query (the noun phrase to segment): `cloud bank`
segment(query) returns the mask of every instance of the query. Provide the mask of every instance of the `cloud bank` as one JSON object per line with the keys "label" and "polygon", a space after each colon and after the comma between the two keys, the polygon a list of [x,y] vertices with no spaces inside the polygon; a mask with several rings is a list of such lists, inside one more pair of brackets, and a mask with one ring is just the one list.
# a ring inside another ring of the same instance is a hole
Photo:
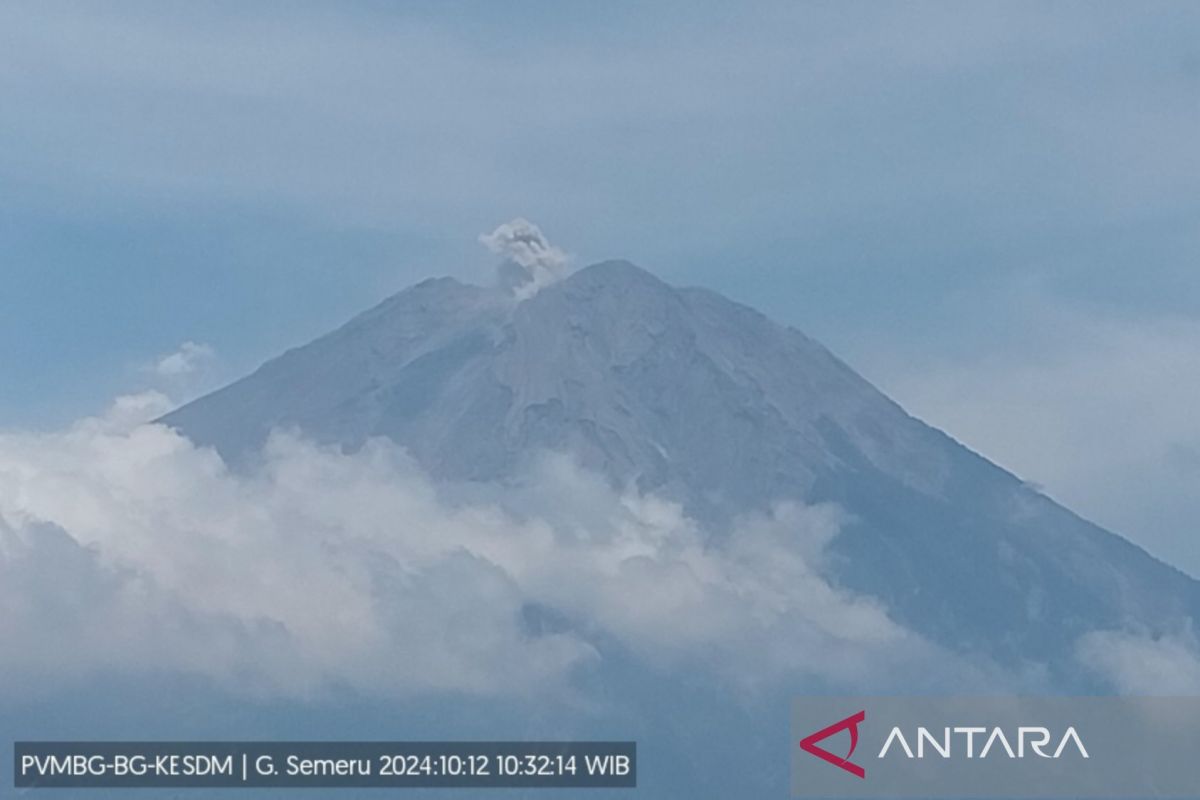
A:
{"label": "cloud bank", "polygon": [[1110,681],[1118,692],[1133,695],[1185,696],[1200,695],[1200,644],[1191,630],[1172,636],[1154,638],[1121,631],[1095,632],[1081,637],[1077,647],[1080,660]]}
{"label": "cloud bank", "polygon": [[[650,672],[714,681],[725,688],[752,692],[817,687],[859,691],[1041,686],[1038,664],[1013,674],[936,646],[895,622],[880,602],[842,590],[825,577],[826,548],[839,534],[844,514],[835,506],[789,504],[737,520],[725,536],[713,537],[673,503],[632,490],[616,490],[563,455],[549,454],[510,484],[458,486],[433,483],[399,447],[378,439],[352,455],[277,431],[249,471],[232,472],[213,450],[199,447],[166,426],[147,423],[171,404],[163,394],[150,392],[120,398],[105,415],[84,419],[59,432],[0,434],[0,696],[87,680],[99,674],[176,673],[207,678],[235,693],[288,698],[314,697],[338,686],[388,698],[447,692],[495,696],[533,693],[582,701],[586,676],[603,670],[607,660],[632,658]],[[1193,635],[1152,641],[1125,631],[1099,631],[1080,638],[1075,649],[1080,665],[1119,692],[1200,691],[1200,650]]]}
{"label": "cloud bank", "polygon": [[107,415],[81,420],[62,432],[0,434],[0,685],[20,691],[26,679],[71,681],[102,671],[170,670],[209,677],[237,691],[303,697],[337,685],[394,697],[433,690],[489,694],[557,691],[570,697],[575,674],[598,667],[614,648],[653,669],[698,671],[742,687],[796,679],[862,685],[933,659],[935,648],[895,623],[877,602],[841,591],[822,577],[823,552],[840,527],[836,507],[789,505],[739,522],[726,541],[716,545],[676,506],[653,496],[617,491],[561,456],[548,456],[513,486],[473,487],[469,503],[450,499],[400,449],[379,440],[350,455],[284,433],[273,436],[259,465],[246,473],[232,473],[212,450],[198,448],[167,427],[141,422],[162,411],[163,395],[122,398]]}

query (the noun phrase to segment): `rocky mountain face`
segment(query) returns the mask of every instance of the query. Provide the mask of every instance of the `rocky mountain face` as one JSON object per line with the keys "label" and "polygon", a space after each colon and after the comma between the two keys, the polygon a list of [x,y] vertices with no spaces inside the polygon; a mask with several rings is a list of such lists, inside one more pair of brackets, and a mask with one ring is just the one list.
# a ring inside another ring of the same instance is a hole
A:
{"label": "rocky mountain face", "polygon": [[214,446],[233,464],[249,459],[274,428],[294,428],[321,442],[356,448],[372,437],[386,437],[402,445],[432,476],[452,482],[509,480],[540,452],[565,451],[614,482],[675,499],[717,538],[740,515],[786,500],[836,503],[848,512],[847,525],[831,546],[830,577],[849,589],[881,599],[901,623],[957,650],[979,651],[1003,663],[1062,663],[1078,636],[1090,630],[1132,627],[1146,634],[1174,630],[1200,612],[1200,584],[1119,537],[1086,522],[940,432],[912,417],[814,340],[708,290],[672,287],[627,262],[605,262],[588,267],[518,303],[509,291],[436,278],[413,286],[309,345],[289,351],[238,382],[183,407],[163,419],[200,444]]}

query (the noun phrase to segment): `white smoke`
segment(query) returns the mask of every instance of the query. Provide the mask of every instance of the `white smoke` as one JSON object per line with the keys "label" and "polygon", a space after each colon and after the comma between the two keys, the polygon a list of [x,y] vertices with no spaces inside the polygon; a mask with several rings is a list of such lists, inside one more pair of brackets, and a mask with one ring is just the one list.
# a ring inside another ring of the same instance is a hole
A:
{"label": "white smoke", "polygon": [[490,233],[481,234],[478,240],[492,252],[505,258],[508,263],[521,269],[510,281],[518,298],[523,299],[531,296],[541,289],[565,276],[569,259],[565,252],[548,241],[538,226],[523,218],[518,217],[509,222],[501,224]]}
{"label": "white smoke", "polygon": [[[157,397],[148,395],[59,432],[0,434],[0,686],[19,692],[26,680],[79,679],[99,671],[175,670],[223,681],[234,690],[303,695],[334,683],[391,696],[439,689],[481,693],[570,692],[575,669],[603,659],[601,642],[614,642],[648,664],[702,670],[741,685],[808,677],[845,684],[871,681],[903,664],[933,660],[933,648],[895,623],[876,602],[838,590],[821,576],[823,552],[841,524],[837,508],[789,505],[741,522],[723,544],[713,544],[675,504],[633,491],[618,492],[561,456],[548,456],[513,486],[476,488],[471,503],[452,503],[400,449],[379,440],[352,455],[277,433],[253,472],[235,475],[217,456],[161,425],[137,423],[161,411]],[[531,611],[556,622],[531,626]]]}

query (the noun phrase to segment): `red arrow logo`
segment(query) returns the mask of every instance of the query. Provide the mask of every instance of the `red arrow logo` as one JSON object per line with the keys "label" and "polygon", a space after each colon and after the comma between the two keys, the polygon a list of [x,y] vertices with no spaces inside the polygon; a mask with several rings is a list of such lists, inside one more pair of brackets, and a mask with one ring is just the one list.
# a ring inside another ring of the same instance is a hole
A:
{"label": "red arrow logo", "polygon": [[[865,710],[812,734],[800,741],[799,745],[805,752],[818,757],[860,778],[865,778],[865,769],[849,761],[857,745],[858,739],[858,725],[865,720]],[[840,757],[815,744],[842,731],[848,729],[850,736],[850,748],[845,757]]]}

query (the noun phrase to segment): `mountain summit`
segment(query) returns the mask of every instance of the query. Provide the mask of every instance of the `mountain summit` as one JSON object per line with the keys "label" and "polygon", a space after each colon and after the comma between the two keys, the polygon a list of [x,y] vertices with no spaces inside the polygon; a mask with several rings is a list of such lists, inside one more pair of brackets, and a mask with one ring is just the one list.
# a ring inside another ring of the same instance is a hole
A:
{"label": "mountain summit", "polygon": [[850,518],[834,545],[828,569],[842,586],[881,599],[900,622],[957,650],[977,650],[1004,663],[1064,663],[1080,635],[1094,630],[1131,629],[1150,634],[1178,631],[1200,613],[1200,584],[1040,495],[1023,482],[908,414],[818,343],[710,290],[672,287],[626,261],[609,261],[584,268],[519,302],[508,291],[435,278],[406,289],[324,337],[270,361],[250,376],[167,415],[163,421],[236,463],[255,452],[274,428],[296,428],[318,441],[354,449],[372,437],[386,437],[403,446],[434,477],[449,481],[505,481],[541,451],[564,451],[613,482],[672,497],[716,537],[739,516],[782,501],[835,502]]}
{"label": "mountain summit", "polygon": [[450,279],[429,280],[403,291],[329,335],[271,361],[249,377],[173,413],[166,421],[236,462],[262,444],[273,427],[297,427],[318,441],[356,447],[372,436],[386,436],[405,446],[436,478],[496,481],[510,476],[530,454],[546,449],[570,451],[583,466],[680,500],[702,520],[721,519],[780,500],[810,498],[819,480],[861,459],[914,488],[935,493],[945,487],[950,471],[943,449],[929,446],[930,432],[812,340],[705,289],[675,289],[626,261],[596,263],[518,304],[504,291],[465,285]]}

